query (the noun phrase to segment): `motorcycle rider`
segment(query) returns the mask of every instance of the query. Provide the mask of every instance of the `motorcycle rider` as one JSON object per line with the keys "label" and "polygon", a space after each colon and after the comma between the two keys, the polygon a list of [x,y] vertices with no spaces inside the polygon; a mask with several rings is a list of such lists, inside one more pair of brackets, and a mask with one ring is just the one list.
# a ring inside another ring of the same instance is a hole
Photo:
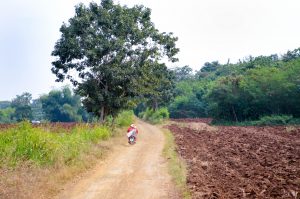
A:
{"label": "motorcycle rider", "polygon": [[135,136],[135,142],[137,139],[138,130],[137,127],[133,124],[131,124],[127,131],[127,133],[132,132],[130,131],[134,131],[133,134],[134,138]]}

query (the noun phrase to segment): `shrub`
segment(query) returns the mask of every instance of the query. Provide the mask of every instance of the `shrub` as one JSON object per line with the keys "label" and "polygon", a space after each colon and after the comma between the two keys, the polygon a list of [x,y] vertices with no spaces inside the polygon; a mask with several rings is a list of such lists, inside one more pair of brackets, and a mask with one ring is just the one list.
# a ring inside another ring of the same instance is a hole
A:
{"label": "shrub", "polygon": [[132,110],[130,111],[122,111],[117,117],[115,121],[116,125],[120,127],[128,126],[132,123],[133,123],[134,118],[134,114]]}
{"label": "shrub", "polygon": [[147,108],[145,112],[141,112],[139,115],[139,117],[141,117],[143,119],[152,123],[159,123],[163,121],[164,119],[168,119],[169,117],[169,113],[167,108],[161,108],[156,111],[154,111],[151,109]]}
{"label": "shrub", "polygon": [[[123,111],[119,113],[117,117],[116,117],[114,121],[114,125],[118,127],[123,127],[128,126],[133,123],[134,119],[134,114],[132,110],[125,110],[127,111]],[[107,118],[106,116],[106,122],[105,122],[107,126],[112,126],[113,121],[113,117],[112,116],[108,116]]]}
{"label": "shrub", "polygon": [[293,118],[292,116],[288,115],[272,115],[268,116],[265,116],[261,117],[258,121],[254,122],[254,124],[259,125],[285,125],[289,123]]}
{"label": "shrub", "polygon": [[300,124],[300,118],[293,118],[293,116],[287,115],[272,115],[268,116],[264,116],[259,119],[260,120],[253,121],[249,121],[237,122],[222,120],[213,120],[212,124],[215,125],[234,126],[261,126],[284,125],[293,125]]}

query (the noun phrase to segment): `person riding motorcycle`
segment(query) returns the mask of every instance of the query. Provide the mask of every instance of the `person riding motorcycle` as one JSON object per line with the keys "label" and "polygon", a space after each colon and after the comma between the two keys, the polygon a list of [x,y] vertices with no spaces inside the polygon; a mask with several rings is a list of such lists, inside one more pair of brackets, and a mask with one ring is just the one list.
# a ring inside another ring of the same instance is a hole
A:
{"label": "person riding motorcycle", "polygon": [[128,133],[132,133],[132,134],[135,138],[135,143],[137,139],[138,130],[137,127],[133,124],[131,124],[127,131],[127,135]]}

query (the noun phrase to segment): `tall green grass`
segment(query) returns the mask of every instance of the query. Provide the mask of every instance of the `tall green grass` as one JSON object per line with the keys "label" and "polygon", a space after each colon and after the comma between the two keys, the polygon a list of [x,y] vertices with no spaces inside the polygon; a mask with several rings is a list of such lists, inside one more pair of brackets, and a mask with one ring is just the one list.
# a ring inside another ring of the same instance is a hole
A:
{"label": "tall green grass", "polygon": [[37,165],[70,164],[75,161],[84,151],[88,150],[91,144],[107,139],[111,136],[111,132],[108,127],[97,125],[90,126],[88,125],[79,125],[67,132],[62,128],[60,133],[53,133],[42,127],[34,127],[28,122],[22,122],[16,127],[0,131],[0,167],[7,166],[17,166],[25,162],[29,162]]}

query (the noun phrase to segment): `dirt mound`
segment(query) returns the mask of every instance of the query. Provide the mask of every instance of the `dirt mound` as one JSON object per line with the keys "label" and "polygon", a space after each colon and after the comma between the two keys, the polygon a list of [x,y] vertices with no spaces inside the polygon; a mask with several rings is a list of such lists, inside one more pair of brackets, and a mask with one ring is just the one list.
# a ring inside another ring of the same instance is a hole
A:
{"label": "dirt mound", "polygon": [[199,129],[188,127],[184,127],[173,124],[167,127],[174,133],[176,142],[178,146],[178,151],[183,158],[187,161],[189,169],[188,176],[188,185],[193,194],[193,198],[203,198],[207,199],[228,198],[283,198],[300,199],[300,127],[294,127],[290,128],[284,127],[218,127],[217,132],[212,132],[205,128]]}

